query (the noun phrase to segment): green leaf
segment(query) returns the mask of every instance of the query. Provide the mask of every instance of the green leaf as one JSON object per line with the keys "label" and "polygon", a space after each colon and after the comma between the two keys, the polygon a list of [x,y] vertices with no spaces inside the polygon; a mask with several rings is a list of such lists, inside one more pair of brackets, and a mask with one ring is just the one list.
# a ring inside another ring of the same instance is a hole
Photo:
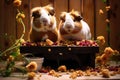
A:
{"label": "green leaf", "polygon": [[14,57],[15,57],[19,54],[17,52],[13,52],[10,54]]}

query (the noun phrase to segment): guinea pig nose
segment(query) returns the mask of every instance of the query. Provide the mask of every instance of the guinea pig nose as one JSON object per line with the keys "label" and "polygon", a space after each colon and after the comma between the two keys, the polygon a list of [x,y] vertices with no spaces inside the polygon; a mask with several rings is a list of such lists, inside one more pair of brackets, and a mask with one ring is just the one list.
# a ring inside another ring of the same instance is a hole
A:
{"label": "guinea pig nose", "polygon": [[65,23],[67,24],[65,25],[67,28],[71,28],[73,26],[69,23]]}
{"label": "guinea pig nose", "polygon": [[43,23],[47,23],[47,19],[43,18],[42,21]]}
{"label": "guinea pig nose", "polygon": [[69,25],[65,26],[69,29],[71,28],[71,25]]}

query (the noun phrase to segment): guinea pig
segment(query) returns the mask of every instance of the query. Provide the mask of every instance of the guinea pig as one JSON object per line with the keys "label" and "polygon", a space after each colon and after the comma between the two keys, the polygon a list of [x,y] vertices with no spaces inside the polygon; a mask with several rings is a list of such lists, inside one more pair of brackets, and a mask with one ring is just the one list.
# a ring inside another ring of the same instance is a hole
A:
{"label": "guinea pig", "polygon": [[59,26],[60,39],[63,40],[72,40],[73,42],[73,40],[77,41],[85,39],[86,40],[91,39],[91,34],[90,29],[87,23],[84,21],[83,20],[81,16],[78,11],[71,10],[73,11],[69,12],[62,12],[60,16],[60,22],[58,28]]}
{"label": "guinea pig", "polygon": [[58,40],[58,28],[56,26],[56,19],[54,9],[52,6],[53,5],[45,5],[47,6],[40,7],[36,7],[31,10],[31,28],[29,34],[29,38],[28,36],[29,41],[33,42],[37,42],[46,41],[44,40],[49,39],[54,42]]}

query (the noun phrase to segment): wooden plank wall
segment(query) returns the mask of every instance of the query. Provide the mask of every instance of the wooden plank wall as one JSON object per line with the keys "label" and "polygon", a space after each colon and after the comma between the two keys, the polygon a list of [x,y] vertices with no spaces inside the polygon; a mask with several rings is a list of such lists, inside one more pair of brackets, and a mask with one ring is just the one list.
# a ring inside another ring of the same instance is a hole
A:
{"label": "wooden plank wall", "polygon": [[[79,11],[83,17],[83,19],[87,22],[90,27],[92,33],[92,37],[95,37],[101,35],[105,36],[107,42],[107,33],[105,28],[106,24],[106,23],[102,21],[105,20],[106,16],[107,15],[101,15],[103,16],[98,15],[99,8],[100,9],[104,9],[105,5],[102,1],[103,0],[22,0],[22,5],[20,9],[23,10],[26,16],[26,19],[25,17],[24,22],[26,26],[26,31],[24,39],[27,40],[28,33],[30,28],[30,10],[34,7],[40,6],[44,6],[48,4],[53,4],[54,8],[55,8],[55,12],[57,20],[57,24],[59,24],[59,17],[61,12],[64,11],[71,11],[73,9]],[[13,35],[15,38],[19,38],[22,33],[22,27],[21,25],[16,23],[15,19],[16,11],[15,7],[12,4],[8,3],[7,5],[5,1],[13,1],[11,0],[1,0],[0,5],[0,49],[4,50],[4,49],[10,45],[9,42],[9,40],[6,40],[1,36],[6,33],[9,35]],[[111,35],[111,41],[112,47],[117,48],[115,49],[120,49],[120,42],[118,40],[120,40],[120,36],[119,38],[118,35],[120,31],[112,26],[116,26],[118,25],[117,21],[119,18],[117,20],[115,19],[111,19],[116,23],[111,23],[112,34]],[[112,0],[110,1],[115,3],[111,4],[113,7],[120,2],[120,0],[112,1]],[[115,43],[115,40],[117,39],[117,43]],[[115,14],[118,15],[120,18],[119,14]],[[94,6],[95,3],[95,8]],[[118,6],[120,7],[119,4]],[[119,12],[120,12],[120,11],[116,11]],[[118,26],[117,28],[119,28]],[[97,14],[94,14],[95,13]]]}
{"label": "wooden plank wall", "polygon": [[6,36],[16,38],[16,27],[15,14],[16,14],[15,7],[10,3],[12,2],[5,3],[5,0],[1,0],[0,3],[0,47],[2,50],[10,46],[8,45],[11,45],[11,40],[6,37]]}
{"label": "wooden plank wall", "polygon": [[[112,15],[111,13],[110,24],[110,44],[113,49],[116,49],[120,51],[120,24],[119,26],[120,20],[119,21],[120,18],[120,13],[119,15],[120,11],[120,4],[119,6],[120,0],[108,0],[110,1],[111,11]],[[106,14],[107,16],[105,6],[106,6],[105,3],[104,4],[102,0],[96,0],[96,5],[95,3],[96,7],[96,36],[103,35],[105,38],[107,44],[108,39],[107,38],[107,30],[106,26],[107,26],[105,21],[106,19]],[[104,13],[103,15],[99,15],[99,9],[101,9],[105,12]]]}
{"label": "wooden plank wall", "polygon": [[115,49],[119,50],[120,52],[120,19],[119,21],[120,17],[120,4],[119,6],[120,0],[114,0],[116,1],[110,0],[110,3],[113,14],[111,16],[111,20],[110,18],[111,22],[110,25],[112,26],[110,28],[111,32],[111,36],[110,34],[111,39],[110,43],[111,41],[111,46]]}

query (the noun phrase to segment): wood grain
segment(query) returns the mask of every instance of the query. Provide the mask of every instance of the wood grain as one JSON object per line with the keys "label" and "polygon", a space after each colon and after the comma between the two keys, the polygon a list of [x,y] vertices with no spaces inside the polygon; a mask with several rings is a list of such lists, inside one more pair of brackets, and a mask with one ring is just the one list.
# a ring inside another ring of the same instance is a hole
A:
{"label": "wood grain", "polygon": [[[5,3],[5,0],[2,0],[0,4],[1,4],[0,14],[1,12],[0,19],[1,17],[0,22],[1,29],[0,32],[2,34],[0,34],[2,37],[0,37],[2,49],[4,49],[8,47],[12,44],[10,38],[12,37],[16,38],[16,23],[13,23],[14,20],[15,22],[15,15],[14,17],[15,13],[15,9],[12,4],[9,4]],[[2,36],[6,35],[5,34],[9,35],[5,38]]]}
{"label": "wood grain", "polygon": [[4,0],[2,0],[0,4],[0,50],[4,50],[5,46],[4,48],[4,39],[2,35],[3,35],[4,31],[4,18],[5,20],[4,15]]}
{"label": "wood grain", "polygon": [[71,11],[73,9],[78,11],[81,12],[81,8],[82,4],[81,6],[81,0],[70,0],[69,3],[69,11]]}

